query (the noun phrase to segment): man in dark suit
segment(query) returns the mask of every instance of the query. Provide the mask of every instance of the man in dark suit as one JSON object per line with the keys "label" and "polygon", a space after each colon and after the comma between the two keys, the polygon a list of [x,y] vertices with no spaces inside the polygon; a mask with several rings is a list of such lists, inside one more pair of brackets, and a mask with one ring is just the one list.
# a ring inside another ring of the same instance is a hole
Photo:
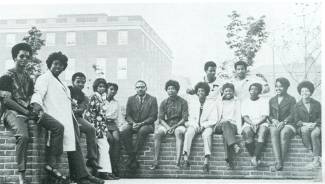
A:
{"label": "man in dark suit", "polygon": [[[127,167],[131,169],[135,169],[139,167],[139,164],[137,160],[137,154],[139,150],[142,146],[144,140],[149,133],[153,133],[154,129],[154,123],[157,119],[158,111],[158,107],[156,98],[146,93],[147,87],[144,81],[140,80],[136,82],[135,86],[137,94],[128,98],[126,109],[126,117],[127,125],[123,126],[121,132],[121,137],[127,153],[129,155],[129,159],[127,163]],[[132,143],[132,134],[134,133],[138,134],[134,146]]]}

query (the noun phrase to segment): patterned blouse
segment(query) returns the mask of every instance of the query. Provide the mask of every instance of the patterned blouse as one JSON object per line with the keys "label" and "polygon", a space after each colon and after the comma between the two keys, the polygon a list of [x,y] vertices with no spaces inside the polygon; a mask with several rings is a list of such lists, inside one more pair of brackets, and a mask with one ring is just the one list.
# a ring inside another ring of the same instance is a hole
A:
{"label": "patterned blouse", "polygon": [[105,119],[105,111],[103,108],[106,98],[106,94],[100,95],[100,94],[96,92],[90,97],[89,104],[89,105],[85,112],[84,118],[88,121],[94,126],[96,130],[96,134],[97,138],[103,138],[104,134],[105,136],[107,131],[108,131]]}
{"label": "patterned blouse", "polygon": [[176,98],[171,98],[169,97],[161,102],[160,108],[159,111],[159,119],[166,121],[166,123],[170,126],[172,126],[176,124],[182,119],[184,119],[186,122],[188,119],[188,114],[189,116],[188,107],[187,101],[182,98],[178,96],[174,97]]}

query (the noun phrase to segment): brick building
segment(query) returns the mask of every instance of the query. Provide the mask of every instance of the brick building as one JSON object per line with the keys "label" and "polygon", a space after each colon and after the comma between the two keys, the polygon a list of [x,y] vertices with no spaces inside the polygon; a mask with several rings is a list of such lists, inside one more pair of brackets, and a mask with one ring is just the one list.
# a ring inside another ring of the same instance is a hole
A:
{"label": "brick building", "polygon": [[135,81],[140,79],[145,80],[148,84],[148,92],[160,98],[164,97],[165,93],[163,89],[165,81],[171,76],[172,64],[172,52],[164,42],[141,16],[109,16],[105,14],[77,14],[73,15],[60,15],[55,18],[29,19],[16,19],[0,20],[0,74],[13,66],[13,62],[11,58],[10,50],[13,45],[21,41],[31,27],[35,26],[42,31],[46,44],[39,52],[38,58],[44,63],[49,54],[55,51],[61,51],[68,56],[69,60],[67,69],[61,76],[63,80],[70,81],[72,73],[79,71],[84,72],[88,78],[87,82],[86,93],[90,94],[93,80],[97,77],[103,77],[110,81],[119,83],[119,91],[117,97],[124,105],[126,97],[135,93],[134,86]]}

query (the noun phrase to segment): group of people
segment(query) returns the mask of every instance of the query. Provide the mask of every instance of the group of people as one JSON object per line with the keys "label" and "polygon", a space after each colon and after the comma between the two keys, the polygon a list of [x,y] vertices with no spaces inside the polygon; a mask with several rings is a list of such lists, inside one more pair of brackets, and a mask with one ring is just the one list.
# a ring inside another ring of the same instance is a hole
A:
{"label": "group of people", "polygon": [[[207,62],[204,67],[205,75],[202,82],[198,82],[193,89],[188,89],[186,97],[179,96],[180,84],[174,80],[167,81],[165,87],[168,97],[161,102],[158,110],[157,98],[147,93],[147,85],[145,81],[139,79],[135,84],[136,94],[128,98],[125,116],[121,114],[119,102],[114,98],[118,90],[118,84],[108,82],[103,78],[97,78],[93,84],[93,94],[88,97],[82,92],[86,82],[85,74],[78,72],[72,75],[72,86],[67,86],[59,79],[59,75],[65,70],[68,64],[68,58],[60,52],[51,53],[46,61],[48,70],[36,79],[35,84],[26,72],[25,67],[32,55],[31,47],[25,43],[18,43],[12,49],[12,57],[16,65],[0,78],[1,117],[6,127],[13,131],[16,141],[16,158],[20,184],[26,183],[25,179],[27,148],[29,140],[28,123],[33,122],[47,130],[46,155],[46,162],[44,170],[57,181],[68,182],[68,178],[61,173],[57,167],[58,159],[65,150],[68,154],[70,178],[80,184],[104,183],[104,180],[119,179],[120,150],[122,144],[128,156],[126,167],[133,171],[139,168],[138,156],[148,134],[154,133],[154,159],[150,169],[154,170],[159,167],[159,156],[161,141],[165,136],[176,135],[176,167],[189,168],[192,142],[196,136],[201,135],[204,146],[204,163],[202,168],[204,172],[209,172],[209,161],[211,154],[213,133],[222,134],[225,152],[225,159],[228,169],[235,169],[235,156],[241,153],[244,148],[235,135],[241,135],[251,159],[251,164],[257,167],[261,164],[261,158],[268,132],[270,133],[275,161],[272,171],[282,170],[291,138],[296,134],[300,135],[305,146],[313,155],[312,169],[321,165],[321,104],[311,97],[315,89],[313,84],[309,81],[302,81],[297,88],[301,98],[296,104],[296,99],[287,93],[290,83],[288,79],[282,77],[275,80],[275,89],[276,95],[269,100],[266,94],[270,91],[269,85],[263,76],[259,75],[247,74],[247,62],[239,61],[234,64],[236,74],[234,78],[226,80],[216,76],[216,64],[211,61]],[[86,134],[87,153],[85,162],[80,145],[80,133]],[[120,122],[126,122],[120,127],[118,126]],[[133,142],[133,134],[137,135]]]}

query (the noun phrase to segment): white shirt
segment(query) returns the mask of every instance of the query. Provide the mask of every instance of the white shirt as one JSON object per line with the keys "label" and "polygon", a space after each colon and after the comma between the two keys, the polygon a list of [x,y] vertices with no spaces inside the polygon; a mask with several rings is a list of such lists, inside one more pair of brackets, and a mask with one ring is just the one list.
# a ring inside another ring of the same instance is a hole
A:
{"label": "white shirt", "polygon": [[[249,116],[249,117],[252,121],[253,124],[257,124],[262,118],[264,116],[268,116],[269,112],[269,106],[268,101],[264,98],[260,98],[254,101],[249,98],[242,101],[241,108],[242,116]],[[243,128],[247,126],[249,124],[245,123],[243,127]]]}

